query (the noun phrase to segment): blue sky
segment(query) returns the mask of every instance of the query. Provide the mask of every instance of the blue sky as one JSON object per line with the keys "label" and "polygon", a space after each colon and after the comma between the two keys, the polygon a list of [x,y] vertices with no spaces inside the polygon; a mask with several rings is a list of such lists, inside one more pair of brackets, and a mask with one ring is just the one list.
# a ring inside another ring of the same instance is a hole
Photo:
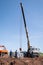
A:
{"label": "blue sky", "polygon": [[[43,52],[43,0],[0,0],[0,45],[5,45],[8,50],[16,51],[14,50],[18,49],[19,50],[20,45],[20,41],[22,43],[21,46],[23,49],[23,50],[27,50],[27,43],[25,31],[24,26],[22,15],[20,6],[20,2],[24,3],[23,4],[24,11],[27,25],[27,27],[29,35],[30,45],[34,47],[40,48],[40,51]],[[20,31],[21,28],[21,33]]]}

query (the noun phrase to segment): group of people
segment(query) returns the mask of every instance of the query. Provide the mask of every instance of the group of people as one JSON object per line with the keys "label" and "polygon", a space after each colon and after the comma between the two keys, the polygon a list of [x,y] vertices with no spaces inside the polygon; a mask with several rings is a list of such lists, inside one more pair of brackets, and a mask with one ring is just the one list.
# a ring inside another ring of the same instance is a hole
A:
{"label": "group of people", "polygon": [[[14,56],[13,55],[13,52],[11,50],[10,52],[10,57]],[[17,49],[15,52],[15,58],[17,58]]]}
{"label": "group of people", "polygon": [[24,56],[22,52],[21,53],[21,48],[19,52],[17,52],[17,49],[15,52],[14,54],[11,50],[10,53],[10,57],[21,58]]}

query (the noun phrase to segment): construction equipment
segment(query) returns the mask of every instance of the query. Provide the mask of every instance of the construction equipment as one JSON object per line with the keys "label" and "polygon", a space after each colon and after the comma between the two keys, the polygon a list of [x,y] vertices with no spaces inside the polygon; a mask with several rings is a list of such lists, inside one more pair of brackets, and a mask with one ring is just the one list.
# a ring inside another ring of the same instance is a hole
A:
{"label": "construction equipment", "polygon": [[20,3],[22,14],[24,22],[25,32],[26,32],[27,44],[28,50],[27,48],[26,56],[29,57],[33,57],[33,54],[35,56],[39,56],[39,52],[38,54],[39,49],[35,48],[32,48],[32,46],[30,46],[29,38],[27,29],[25,17],[23,8],[22,3]]}
{"label": "construction equipment", "polygon": [[7,48],[3,45],[0,45],[0,57],[4,56],[4,55],[8,54],[8,50],[5,49]]}

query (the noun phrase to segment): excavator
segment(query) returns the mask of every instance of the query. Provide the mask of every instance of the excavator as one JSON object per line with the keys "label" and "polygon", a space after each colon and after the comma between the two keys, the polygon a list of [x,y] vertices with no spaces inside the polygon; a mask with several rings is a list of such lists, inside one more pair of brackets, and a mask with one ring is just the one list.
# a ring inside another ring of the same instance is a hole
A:
{"label": "excavator", "polygon": [[26,34],[27,42],[27,48],[28,48],[26,53],[25,56],[28,57],[39,57],[39,49],[38,48],[34,48],[31,46],[30,45],[29,37],[28,34],[26,22],[24,12],[24,10],[21,2],[20,5],[22,13],[24,24]]}

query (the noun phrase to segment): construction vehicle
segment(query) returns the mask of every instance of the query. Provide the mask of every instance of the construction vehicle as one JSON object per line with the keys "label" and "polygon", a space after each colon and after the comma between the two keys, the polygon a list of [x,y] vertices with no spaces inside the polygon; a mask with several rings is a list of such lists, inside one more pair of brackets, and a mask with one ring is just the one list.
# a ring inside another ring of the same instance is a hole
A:
{"label": "construction vehicle", "polygon": [[34,48],[31,46],[30,45],[29,37],[28,34],[26,22],[24,12],[23,7],[21,2],[20,5],[22,13],[24,24],[26,34],[27,42],[27,49],[28,47],[27,52],[24,53],[24,56],[29,57],[36,57],[37,56],[38,58],[39,54],[39,49],[38,48]]}
{"label": "construction vehicle", "polygon": [[0,57],[4,56],[4,55],[8,54],[8,50],[5,49],[7,48],[3,45],[0,45]]}

